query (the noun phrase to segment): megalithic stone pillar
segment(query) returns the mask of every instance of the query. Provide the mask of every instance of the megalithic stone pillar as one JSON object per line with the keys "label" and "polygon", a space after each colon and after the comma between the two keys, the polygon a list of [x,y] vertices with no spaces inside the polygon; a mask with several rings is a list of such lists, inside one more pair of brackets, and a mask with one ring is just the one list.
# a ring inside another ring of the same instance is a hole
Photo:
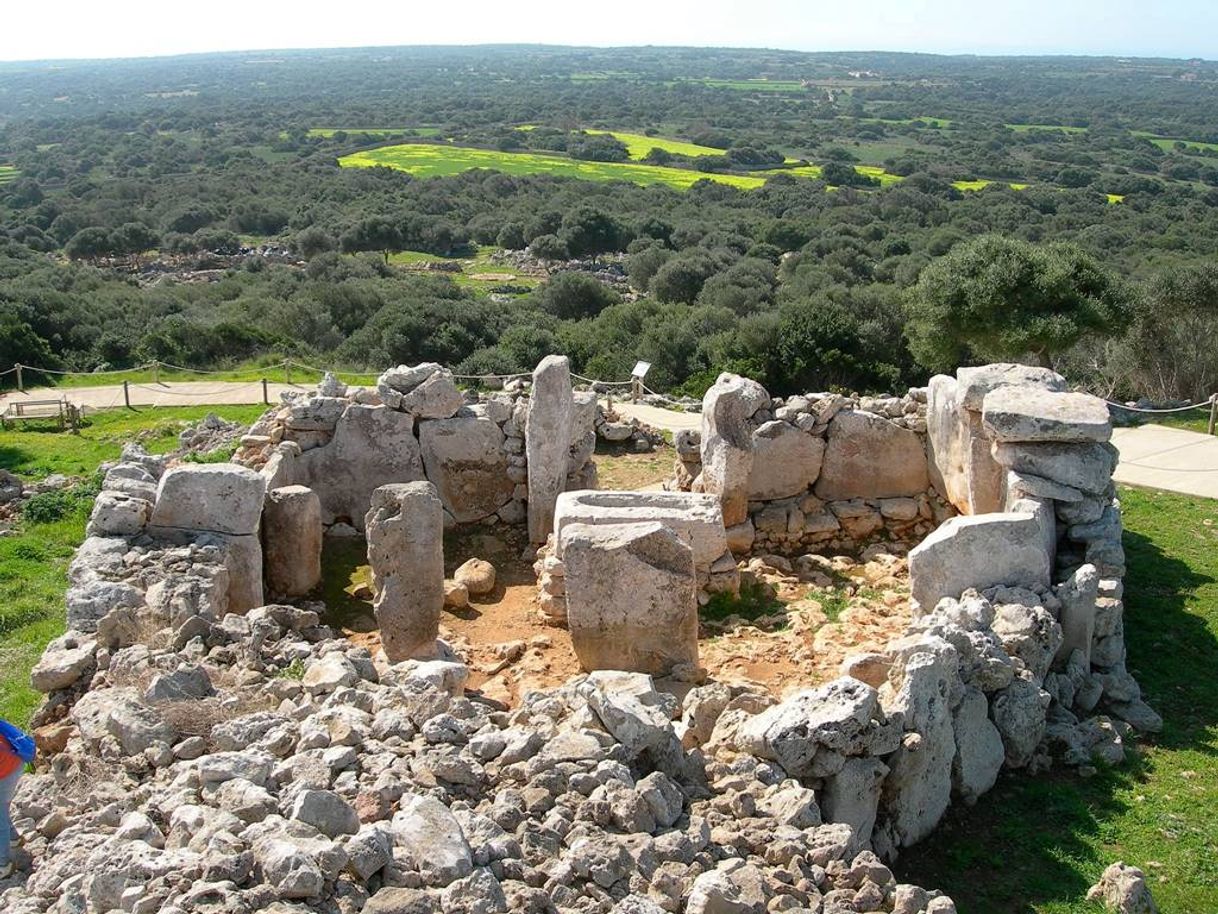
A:
{"label": "megalithic stone pillar", "polygon": [[383,648],[390,662],[434,655],[444,597],[443,536],[443,506],[434,486],[426,481],[383,486],[374,490],[365,523],[374,597],[374,612],[380,628]]}
{"label": "megalithic stone pillar", "polygon": [[535,369],[526,422],[526,444],[528,487],[528,526],[530,541],[536,544],[544,543],[553,528],[555,503],[565,486],[574,409],[569,360],[564,356],[551,355],[543,359]]}
{"label": "megalithic stone pillar", "polygon": [[268,492],[263,513],[262,531],[266,584],[272,593],[289,597],[298,597],[307,594],[320,582],[323,531],[320,500],[316,492],[304,486],[292,485],[272,489]]}
{"label": "megalithic stone pillar", "polygon": [[722,373],[705,395],[701,416],[702,487],[704,492],[718,496],[722,507],[724,525],[729,528],[744,522],[748,516],[749,479],[753,462],[752,431],[746,422],[757,410],[771,402],[768,393],[756,382],[734,374]]}

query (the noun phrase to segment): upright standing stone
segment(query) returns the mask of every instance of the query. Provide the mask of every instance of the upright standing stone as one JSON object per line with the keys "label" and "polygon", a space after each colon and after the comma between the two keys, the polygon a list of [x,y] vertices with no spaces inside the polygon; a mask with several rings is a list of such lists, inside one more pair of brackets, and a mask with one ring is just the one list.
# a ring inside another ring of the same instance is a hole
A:
{"label": "upright standing stone", "polygon": [[264,509],[262,529],[266,583],[272,593],[289,597],[301,596],[310,592],[321,580],[322,524],[320,499],[314,491],[304,486],[293,485],[272,489],[268,494]]}
{"label": "upright standing stone", "polygon": [[565,488],[574,409],[569,362],[565,356],[550,355],[543,359],[535,369],[527,416],[526,443],[528,485],[528,525],[530,542],[543,543],[552,530],[556,498]]}
{"label": "upright standing stone", "polygon": [[1096,626],[1097,601],[1099,589],[1099,572],[1093,564],[1083,564],[1070,577],[1056,588],[1056,593],[1062,604],[1060,615],[1063,639],[1055,659],[1057,664],[1064,667],[1075,649],[1081,652],[1087,668],[1090,668],[1092,647]]}
{"label": "upright standing stone", "polygon": [[698,624],[693,550],[686,539],[659,522],[594,525],[578,523],[565,526],[560,536],[564,559],[568,624],[574,647],[583,668],[590,671],[608,669],[666,675],[677,665],[696,665]]}
{"label": "upright standing stone", "polygon": [[725,371],[704,395],[701,424],[702,484],[704,492],[718,496],[722,506],[724,526],[731,527],[742,523],[747,519],[750,476],[753,464],[752,430],[747,421],[757,410],[769,402],[769,395],[758,383]]}
{"label": "upright standing stone", "polygon": [[365,522],[374,594],[374,610],[380,629],[383,648],[389,660],[395,662],[434,653],[444,595],[443,543],[443,508],[434,486],[426,481],[383,486],[373,491]]}

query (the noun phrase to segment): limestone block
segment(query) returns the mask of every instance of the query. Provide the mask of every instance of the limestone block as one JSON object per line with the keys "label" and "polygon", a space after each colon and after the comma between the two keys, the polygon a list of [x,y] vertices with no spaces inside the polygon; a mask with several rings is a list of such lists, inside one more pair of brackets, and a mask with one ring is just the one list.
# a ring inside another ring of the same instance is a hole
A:
{"label": "limestone block", "polygon": [[819,498],[829,501],[857,498],[881,498],[918,495],[927,489],[929,481],[927,458],[918,434],[872,414],[854,410],[843,410],[837,414],[829,425],[827,445],[821,472],[813,490]]}
{"label": "limestone block", "polygon": [[992,702],[992,719],[1002,738],[1007,766],[1014,768],[1024,767],[1030,762],[1043,736],[1045,728],[1045,704],[1042,691],[1035,683],[1022,679],[1015,679],[1010,686],[996,693]]}
{"label": "limestone block", "polygon": [[1047,368],[1009,363],[995,363],[983,366],[958,368],[956,375],[959,385],[959,402],[962,407],[973,412],[981,412],[986,394],[1005,386],[1029,386],[1051,391],[1066,391],[1066,381],[1062,376]]}
{"label": "limestone block", "polygon": [[114,490],[100,492],[96,498],[86,530],[86,535],[103,537],[114,536],[128,537],[137,535],[144,529],[150,517],[152,505],[147,500]]}
{"label": "limestone block", "polygon": [[413,415],[419,419],[444,419],[454,416],[464,403],[464,398],[461,392],[456,386],[451,372],[446,369],[439,369],[431,374],[413,390],[403,394],[397,408]]}
{"label": "limestone block", "polygon": [[565,578],[568,623],[575,651],[584,670],[612,669],[665,675],[681,664],[696,666],[698,624],[693,549],[676,531],[657,522],[595,525],[576,523],[563,527],[561,541]]}
{"label": "limestone block", "polygon": [[656,522],[675,531],[682,540],[688,542],[693,550],[695,566],[699,573],[708,573],[711,565],[729,550],[719,501],[712,495],[692,493],[650,491],[643,492],[580,490],[561,494],[556,501],[554,524],[557,558],[563,558],[563,531],[570,524],[594,525]]}
{"label": "limestone block", "polygon": [[950,518],[909,553],[911,595],[924,612],[930,612],[942,597],[957,597],[968,588],[982,589],[1001,584],[1040,588],[1049,585],[1050,561],[1045,546],[1041,525],[1034,515],[994,513]]}
{"label": "limestone block", "polygon": [[271,490],[267,496],[262,525],[265,574],[268,587],[274,593],[292,597],[305,595],[315,588],[321,579],[321,562],[323,531],[320,500],[315,492],[305,486],[287,486]]}
{"label": "limestone block", "polygon": [[233,464],[192,464],[171,468],[161,478],[151,519],[151,526],[214,532],[241,536],[256,534],[261,516],[265,491],[265,479],[253,470]]}
{"label": "limestone block", "polygon": [[1096,629],[1097,603],[1099,583],[1099,571],[1094,565],[1084,564],[1074,571],[1071,577],[1056,588],[1056,594],[1062,605],[1059,617],[1063,638],[1055,658],[1055,663],[1064,667],[1074,650],[1081,651],[1086,668],[1090,669],[1092,644]]}
{"label": "limestone block", "polygon": [[214,543],[220,547],[223,563],[228,572],[227,603],[222,612],[243,613],[265,604],[263,585],[263,554],[259,536],[233,536],[221,534],[208,534],[197,541],[202,545]]}
{"label": "limestone block", "polygon": [[373,490],[383,485],[424,480],[424,470],[418,441],[414,433],[415,422],[412,416],[385,407],[354,404],[347,407],[335,429],[333,440],[326,446],[308,451],[301,456],[298,481],[317,492],[321,501],[323,521],[328,526],[340,520],[361,531],[370,503]]}
{"label": "limestone block", "polygon": [[869,846],[876,819],[882,783],[890,768],[874,756],[848,759],[838,773],[827,779],[821,796],[821,809],[826,822],[849,824],[854,832],[855,850]]}
{"label": "limestone block", "polygon": [[427,479],[435,485],[445,508],[459,524],[473,522],[493,514],[511,499],[515,484],[509,479],[506,455],[502,448],[504,437],[499,426],[489,418],[457,416],[453,418],[422,421],[419,427],[419,441]]}
{"label": "limestone block", "polygon": [[747,420],[770,401],[768,393],[758,383],[737,375],[723,372],[703,397],[701,420],[702,490],[718,497],[722,506],[724,522],[728,527],[742,523],[747,517],[749,482],[753,464],[752,435]]}
{"label": "limestone block", "polygon": [[988,717],[988,704],[984,694],[976,687],[969,687],[953,716],[953,729],[956,745],[956,753],[952,763],[952,784],[955,793],[970,803],[993,787],[1004,760],[1004,750],[1000,734]]}
{"label": "limestone block", "polygon": [[945,375],[936,375],[930,379],[928,390],[927,421],[930,479],[936,489],[951,503],[961,510],[966,510],[969,504],[967,464],[967,426],[959,401],[959,384],[955,378]]}
{"label": "limestone block", "polygon": [[785,422],[775,420],[764,424],[752,434],[753,461],[748,484],[748,500],[769,500],[789,497],[803,493],[815,482],[820,473],[826,445],[822,438],[812,436]]}
{"label": "limestone block", "polygon": [[443,506],[432,484],[425,481],[384,486],[373,491],[371,505],[365,520],[374,594],[374,608],[386,656],[392,663],[434,653],[444,596],[443,538]]}
{"label": "limestone block", "polygon": [[992,440],[1010,442],[1057,441],[1080,442],[1084,441],[1103,442],[1111,439],[1112,429],[1108,408],[1103,400],[1088,394],[1055,392],[1028,386],[1005,386],[992,391],[985,396],[981,413],[986,432]]}
{"label": "limestone block", "polygon": [[943,642],[929,644],[926,650],[917,650],[906,659],[900,686],[894,702],[894,710],[902,712],[907,733],[895,755],[888,760],[891,770],[885,781],[881,803],[887,831],[896,846],[908,846],[928,835],[945,813],[950,801],[952,781],[952,762],[957,752],[950,709],[952,685],[957,676],[955,651]]}
{"label": "limestone block", "polygon": [[575,409],[571,385],[569,361],[565,356],[552,356],[543,359],[533,372],[533,385],[528,404],[526,428],[526,445],[528,480],[528,526],[530,542],[543,543],[553,528],[555,502],[565,486],[567,467]]}
{"label": "limestone block", "polygon": [[1108,490],[1119,455],[1115,447],[1109,443],[1026,442],[1022,443],[994,442],[991,450],[997,463],[1018,473],[1043,477],[1063,486],[1068,486],[1091,495],[1101,495]]}

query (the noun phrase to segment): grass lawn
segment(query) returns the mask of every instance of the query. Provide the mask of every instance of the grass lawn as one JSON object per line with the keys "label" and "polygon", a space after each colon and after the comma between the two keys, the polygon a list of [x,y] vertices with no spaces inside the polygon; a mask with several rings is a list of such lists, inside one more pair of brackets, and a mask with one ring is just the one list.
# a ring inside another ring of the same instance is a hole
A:
{"label": "grass lawn", "polygon": [[[77,545],[82,541],[90,504],[84,499],[62,518],[50,523],[18,523],[15,534],[0,537],[0,716],[19,724],[26,723],[42,697],[28,686],[29,672],[47,642],[63,631],[67,565]],[[173,450],[183,422],[197,421],[212,411],[227,419],[251,422],[263,411],[259,406],[222,406],[143,410],[138,413],[118,410],[91,415],[77,436],[61,431],[49,424],[44,427],[31,424],[18,430],[0,430],[0,467],[32,480],[56,473],[91,477],[100,462],[117,458],[124,443],[138,436],[151,453]]]}
{"label": "grass lawn", "polygon": [[[157,382],[200,382],[204,383],[237,382],[256,382],[264,378],[273,383],[305,383],[319,379],[319,374],[296,363],[286,370],[281,359],[267,364],[252,362],[235,365],[231,368],[203,373],[190,370],[161,367],[155,371],[146,367],[106,373],[78,372],[62,375],[41,375],[28,368],[25,375],[26,390],[36,387],[48,387],[70,389],[122,384],[123,380],[135,384],[151,385]],[[340,370],[334,374],[346,383],[366,386],[375,384],[378,373]],[[14,375],[5,375],[3,387],[10,390],[15,387]]]}
{"label": "grass lawn", "polygon": [[1145,697],[1165,719],[1164,733],[1139,745],[1138,757],[1086,780],[1068,772],[1033,778],[1010,773],[973,808],[955,807],[931,839],[907,852],[896,866],[900,878],[948,891],[964,914],[1035,911],[1044,914],[1097,914],[1101,909],[1084,901],[1085,892],[1107,865],[1119,859],[1145,870],[1163,914],[1204,914],[1218,910],[1218,663],[1218,501],[1122,488],[1128,568],[1125,613],[1129,667],[1142,685]]}

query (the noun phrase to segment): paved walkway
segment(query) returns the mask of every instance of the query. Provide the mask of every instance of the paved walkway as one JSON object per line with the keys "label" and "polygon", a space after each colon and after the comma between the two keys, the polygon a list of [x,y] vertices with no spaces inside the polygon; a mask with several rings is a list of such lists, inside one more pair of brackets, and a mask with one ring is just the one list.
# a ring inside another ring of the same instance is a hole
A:
{"label": "paved walkway", "polygon": [[1116,482],[1211,498],[1218,498],[1218,437],[1191,431],[1154,424],[1147,424],[1138,427],[1114,429],[1113,441],[1122,455],[1114,476]]}
{"label": "paved walkway", "polygon": [[622,416],[636,419],[654,427],[675,432],[686,429],[701,429],[701,416],[697,413],[687,413],[644,404],[615,400],[612,407]]}
{"label": "paved walkway", "polygon": [[[128,389],[131,407],[153,406],[168,407],[174,406],[255,404],[264,402],[264,390],[260,381],[240,382],[198,381],[200,382],[130,383]],[[9,392],[0,397],[0,411],[13,402],[64,399],[73,404],[91,410],[126,406],[123,386],[119,384],[93,387],[67,388],[40,388],[19,392]],[[281,391],[305,391],[317,385],[289,385],[281,383],[268,383],[266,393],[271,403],[278,403]]]}

